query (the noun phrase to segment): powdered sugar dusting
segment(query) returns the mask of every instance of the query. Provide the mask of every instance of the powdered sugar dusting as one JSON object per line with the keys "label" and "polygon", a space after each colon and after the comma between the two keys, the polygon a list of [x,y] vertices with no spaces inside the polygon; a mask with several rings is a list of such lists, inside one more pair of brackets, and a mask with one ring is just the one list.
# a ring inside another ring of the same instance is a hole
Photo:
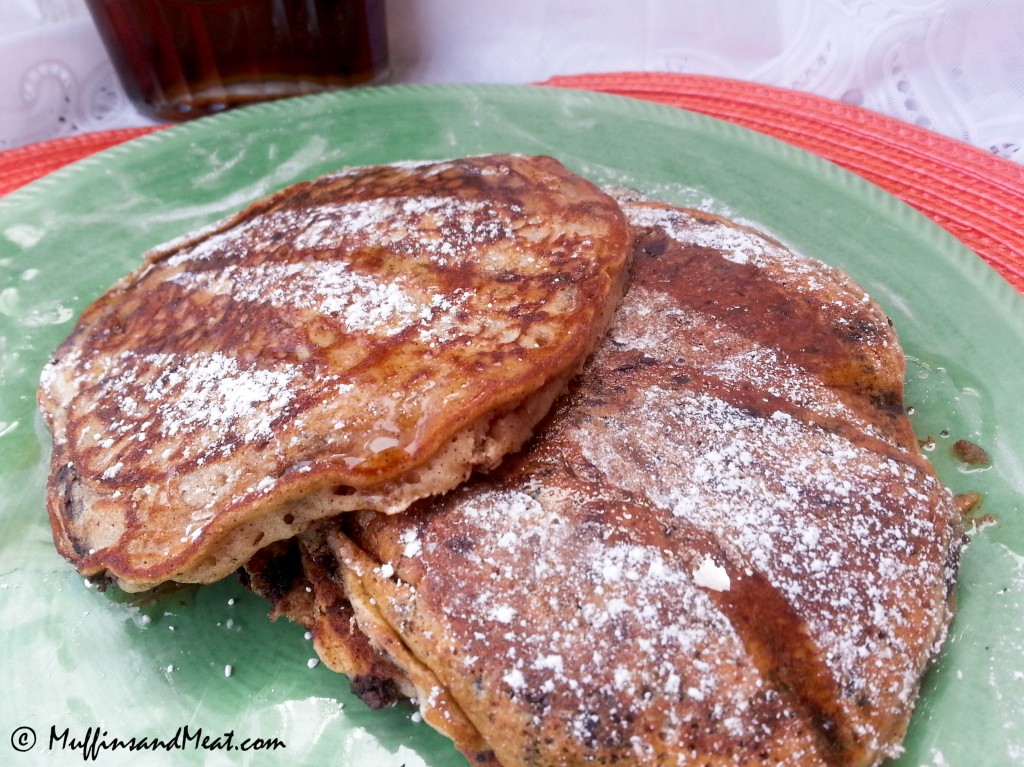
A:
{"label": "powdered sugar dusting", "polygon": [[[459,505],[459,532],[474,541],[472,551],[464,551],[466,590],[451,594],[444,611],[455,624],[469,624],[459,642],[466,674],[474,674],[481,658],[493,658],[496,648],[508,648],[500,659],[501,680],[510,696],[528,695],[546,703],[535,706],[535,727],[547,723],[556,699],[558,713],[576,712],[568,725],[574,737],[585,743],[597,737],[623,737],[628,728],[619,723],[656,707],[665,708],[665,733],[679,737],[692,722],[697,708],[716,725],[738,734],[742,718],[752,716],[752,703],[763,697],[764,685],[750,663],[740,638],[708,596],[707,584],[697,583],[686,555],[637,542],[609,543],[599,531],[581,527],[577,512],[584,499],[542,495],[539,499],[518,491],[482,491]],[[448,542],[429,528],[419,534],[427,561],[446,549]],[[629,718],[607,718],[605,705],[612,699],[625,702]],[[665,705],[665,699],[684,701],[682,705]],[[521,615],[514,605],[530,605]],[[619,734],[600,735],[599,729]]]}
{"label": "powdered sugar dusting", "polygon": [[[726,354],[713,353],[703,371],[730,387],[747,382],[780,398],[779,411],[764,415],[733,405],[711,392],[687,391],[656,385],[641,390],[615,415],[579,420],[567,438],[580,445],[587,460],[612,485],[651,500],[658,507],[704,531],[725,547],[730,560],[723,570],[762,575],[785,596],[825,651],[825,662],[850,695],[865,694],[876,700],[909,701],[916,690],[920,659],[892,640],[916,629],[906,621],[920,607],[922,596],[947,579],[944,557],[921,558],[920,541],[934,541],[930,507],[944,492],[933,475],[923,474],[914,464],[878,453],[876,449],[794,417],[787,402],[845,419],[868,435],[876,432],[851,414],[819,383],[780,362],[769,350],[741,344],[725,336]],[[692,333],[680,334],[680,314],[666,307],[655,293],[633,291],[610,333],[617,347],[601,349],[595,364],[624,350],[641,351],[651,360],[701,359],[702,319],[690,312],[681,320]],[[712,588],[729,584],[718,563],[705,560],[695,572],[696,581]],[[877,734],[855,721],[861,735],[872,740]],[[946,607],[940,602],[927,608],[940,614]]]}
{"label": "powdered sugar dusting", "polygon": [[[706,394],[680,400],[664,389],[650,389],[637,401],[636,409],[604,423],[598,432],[583,428],[576,435],[588,459],[616,486],[643,494],[665,510],[705,530],[724,543],[736,566],[766,575],[801,615],[807,616],[813,631],[831,651],[828,658],[838,677],[860,687],[866,683],[864,652],[870,653],[871,663],[884,662],[898,666],[909,661],[894,654],[888,641],[878,642],[877,635],[893,636],[892,613],[878,611],[878,605],[898,599],[904,583],[912,585],[942,580],[941,564],[917,565],[912,540],[928,536],[928,523],[915,515],[901,519],[886,512],[892,494],[906,493],[912,501],[929,499],[913,488],[919,479],[909,467],[877,456],[834,435],[815,433],[782,412],[769,419],[756,418]],[[723,583],[716,571],[702,566],[703,585]],[[636,471],[638,455],[641,465],[659,465],[657,474]],[[917,674],[912,661],[905,678],[909,688]],[[868,625],[848,619],[852,612],[864,616]],[[634,426],[644,423],[642,435]],[[686,475],[686,483],[672,479]]]}
{"label": "powdered sugar dusting", "polygon": [[385,197],[271,210],[237,224],[171,256],[166,263],[172,267],[221,258],[231,259],[261,251],[271,252],[285,244],[290,248],[315,251],[334,251],[358,248],[387,248],[394,251],[425,256],[438,265],[453,265],[473,256],[476,248],[516,234],[508,219],[513,210],[500,210],[486,200],[462,199],[451,194]]}
{"label": "powdered sugar dusting", "polygon": [[287,369],[242,369],[234,358],[215,352],[207,355],[195,356],[176,361],[169,355],[143,356],[142,365],[163,370],[161,374],[145,391],[144,400],[157,403],[156,412],[162,416],[161,433],[165,436],[175,436],[179,430],[198,425],[219,430],[232,427],[246,443],[270,436],[272,420],[284,411],[292,397],[291,384],[297,372]]}
{"label": "powdered sugar dusting", "polygon": [[759,391],[813,412],[824,419],[832,419],[850,424],[877,439],[891,443],[891,437],[866,421],[841,398],[833,388],[780,355],[778,351],[739,334],[711,315],[678,306],[667,294],[636,285],[632,290],[636,297],[621,308],[608,337],[620,348],[657,354],[677,343],[680,332],[686,335],[686,359],[704,372],[728,385],[751,384]]}
{"label": "powdered sugar dusting", "polygon": [[675,210],[651,206],[631,206],[627,213],[631,224],[638,227],[655,226],[663,230],[672,238],[679,242],[720,251],[723,257],[735,263],[752,265],[763,268],[768,266],[775,267],[780,265],[797,272],[810,273],[814,267],[820,268],[820,263],[797,256],[754,231],[724,225],[712,220],[696,220],[678,214]]}
{"label": "powdered sugar dusting", "polygon": [[445,293],[430,285],[420,286],[400,275],[390,279],[358,272],[346,261],[307,264],[271,263],[248,266],[229,265],[216,272],[182,272],[172,275],[168,281],[193,291],[198,290],[229,297],[234,301],[265,305],[275,309],[306,310],[341,321],[347,331],[382,337],[390,336],[416,325],[426,328],[436,322],[447,326],[453,319],[440,316],[456,314],[466,302],[467,294],[463,289]]}
{"label": "powdered sugar dusting", "polygon": [[[99,448],[107,449],[111,456],[120,455],[132,442],[148,445],[148,453],[161,460],[168,460],[171,451],[158,448],[161,440],[177,445],[181,438],[200,433],[207,442],[191,443],[185,440],[186,450],[197,456],[229,455],[237,444],[271,439],[275,421],[286,413],[294,397],[295,385],[302,372],[296,366],[282,365],[268,369],[241,365],[237,359],[219,352],[189,355],[163,353],[141,354],[126,351],[112,361],[101,386],[108,406],[114,409],[104,430],[87,429],[79,438],[90,440]],[[119,465],[117,461],[104,472],[105,479],[117,478]]]}
{"label": "powdered sugar dusting", "polygon": [[647,205],[631,205],[626,208],[627,218],[634,227],[656,227],[674,240],[686,246],[694,246],[719,252],[723,259],[739,265],[747,265],[773,275],[786,284],[788,289],[822,301],[822,307],[838,308],[840,316],[855,304],[870,300],[863,291],[850,284],[841,285],[837,279],[821,280],[821,274],[826,273],[837,276],[833,270],[817,260],[795,252],[750,227],[741,227],[712,218],[694,217],[685,212],[670,208]]}

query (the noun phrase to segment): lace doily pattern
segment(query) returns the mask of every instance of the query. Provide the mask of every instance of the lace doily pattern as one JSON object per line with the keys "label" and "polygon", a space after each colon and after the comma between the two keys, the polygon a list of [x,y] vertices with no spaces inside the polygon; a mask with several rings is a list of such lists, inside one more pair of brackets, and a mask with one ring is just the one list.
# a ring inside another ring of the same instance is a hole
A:
{"label": "lace doily pattern", "polygon": [[[750,77],[756,80],[839,99],[978,146],[1007,159],[1024,163],[1024,68],[1020,53],[1024,50],[1024,5],[1003,0],[830,0],[824,2],[803,1],[808,17],[817,21],[801,29],[800,36],[790,41],[778,63],[776,78]],[[812,49],[817,40],[822,54],[808,64],[805,74],[785,76],[794,54]]]}
{"label": "lace doily pattern", "polygon": [[143,123],[127,100],[81,0],[3,0],[0,7],[0,150],[59,137]]}

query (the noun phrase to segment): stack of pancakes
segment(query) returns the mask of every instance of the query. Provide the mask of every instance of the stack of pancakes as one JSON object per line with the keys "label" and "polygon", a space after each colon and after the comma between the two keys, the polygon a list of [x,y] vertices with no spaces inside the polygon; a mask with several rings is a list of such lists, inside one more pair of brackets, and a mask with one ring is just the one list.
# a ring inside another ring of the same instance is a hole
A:
{"label": "stack of pancakes", "polygon": [[164,246],[89,308],[43,373],[39,402],[55,438],[47,503],[58,549],[83,572],[137,591],[168,581],[209,582],[235,571],[280,614],[310,627],[318,653],[373,708],[407,697],[477,765],[667,764],[870,765],[898,753],[921,678],[949,626],[961,530],[951,499],[918,449],[903,407],[903,355],[882,309],[844,275],[746,227],[700,212],[601,191],[549,158],[492,156],[350,169],[284,190],[205,231]]}

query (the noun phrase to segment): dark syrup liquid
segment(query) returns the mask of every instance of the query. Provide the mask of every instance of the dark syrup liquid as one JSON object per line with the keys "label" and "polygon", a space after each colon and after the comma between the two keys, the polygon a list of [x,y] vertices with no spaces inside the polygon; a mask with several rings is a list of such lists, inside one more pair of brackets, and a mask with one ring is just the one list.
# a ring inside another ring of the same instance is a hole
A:
{"label": "dark syrup liquid", "polygon": [[159,120],[180,120],[255,102],[380,81],[387,73],[388,56],[384,0],[87,0],[92,16],[129,98],[144,113]]}

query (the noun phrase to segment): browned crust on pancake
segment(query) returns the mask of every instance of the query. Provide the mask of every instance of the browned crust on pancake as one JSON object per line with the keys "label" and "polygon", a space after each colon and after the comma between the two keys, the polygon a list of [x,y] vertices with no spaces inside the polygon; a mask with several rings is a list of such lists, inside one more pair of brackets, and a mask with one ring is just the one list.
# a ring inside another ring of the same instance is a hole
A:
{"label": "browned crust on pancake", "polygon": [[168,579],[207,582],[229,573],[260,547],[297,533],[314,518],[360,508],[397,512],[418,497],[444,491],[518,447],[596,342],[620,294],[629,245],[627,227],[615,202],[550,158],[499,156],[352,169],[284,189],[210,229],[152,252],[145,265],[92,304],[44,371],[38,400],[55,438],[47,503],[57,548],[87,576],[108,574],[133,591]]}
{"label": "browned crust on pancake", "polygon": [[244,585],[271,603],[270,619],[284,617],[310,630],[314,647],[329,668],[352,678],[354,692],[372,708],[377,709],[395,703],[400,696],[415,697],[415,689],[391,660],[372,646],[366,634],[359,628],[333,553],[323,540],[308,536],[277,542],[258,552],[240,573]]}
{"label": "browned crust on pancake", "polygon": [[[421,502],[397,518],[368,513],[346,517],[325,533],[337,556],[345,593],[373,647],[384,656],[401,655],[403,670],[423,666],[505,766],[602,764],[872,765],[898,753],[923,673],[945,635],[952,612],[953,588],[962,530],[950,496],[918,449],[902,409],[902,354],[883,311],[843,274],[793,255],[766,237],[713,216],[648,204],[629,211],[640,233],[635,280],[601,349],[525,451],[441,499]],[[439,727],[469,754],[480,746],[460,728]],[[409,673],[423,708],[431,686]]]}

